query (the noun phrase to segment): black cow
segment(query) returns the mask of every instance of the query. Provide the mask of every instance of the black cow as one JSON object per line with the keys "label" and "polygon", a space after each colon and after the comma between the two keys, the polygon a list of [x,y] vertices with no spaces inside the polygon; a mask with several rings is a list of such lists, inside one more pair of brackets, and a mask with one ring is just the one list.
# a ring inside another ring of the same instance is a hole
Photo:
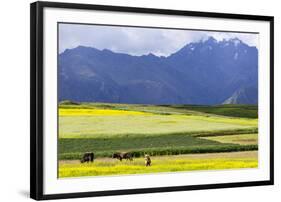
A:
{"label": "black cow", "polygon": [[87,163],[95,161],[94,160],[94,153],[92,152],[88,152],[84,153],[84,154],[81,160],[79,161],[82,163],[87,162]]}
{"label": "black cow", "polygon": [[120,160],[121,161],[123,160],[121,159],[126,159],[132,161],[133,159],[133,157],[131,153],[127,153],[123,152],[124,153],[114,153],[112,156],[112,158],[115,158]]}

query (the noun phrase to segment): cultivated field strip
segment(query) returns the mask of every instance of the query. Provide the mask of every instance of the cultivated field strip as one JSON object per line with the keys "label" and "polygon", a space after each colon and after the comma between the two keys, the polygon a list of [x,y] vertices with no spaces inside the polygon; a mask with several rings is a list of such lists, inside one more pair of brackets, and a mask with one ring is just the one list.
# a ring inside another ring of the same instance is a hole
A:
{"label": "cultivated field strip", "polygon": [[[258,129],[257,106],[249,106],[245,105],[239,106],[217,106],[167,105],[156,106],[151,105],[111,104],[103,103],[64,103],[59,106],[59,139],[58,156],[60,160],[59,165],[59,177],[89,176],[158,172],[167,172],[189,170],[223,169],[238,168],[257,168],[257,155],[252,155],[258,148]],[[114,152],[131,152],[134,158],[134,162],[124,162],[112,161],[111,157]],[[94,152],[96,160],[93,164],[82,164],[78,163],[84,152]],[[144,169],[143,157],[146,153],[154,158],[153,166]],[[208,156],[200,161],[189,158],[193,155],[224,155],[213,159]],[[235,155],[241,152],[245,154],[242,159]],[[228,152],[232,157],[225,157]],[[164,156],[169,157],[164,163]],[[180,159],[175,157],[185,157]]]}

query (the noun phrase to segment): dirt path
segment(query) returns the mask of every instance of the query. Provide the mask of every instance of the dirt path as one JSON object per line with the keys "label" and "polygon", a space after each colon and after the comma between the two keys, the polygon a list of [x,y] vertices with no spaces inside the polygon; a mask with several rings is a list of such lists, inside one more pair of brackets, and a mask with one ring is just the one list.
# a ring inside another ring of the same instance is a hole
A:
{"label": "dirt path", "polygon": [[[150,158],[155,159],[157,159],[156,158],[160,160],[171,159],[205,159],[226,158],[233,159],[238,158],[236,159],[249,158],[258,158],[258,151],[247,151],[243,152],[235,152],[217,153],[197,154],[187,154],[179,155],[159,156],[153,156]],[[60,160],[59,163],[62,164],[76,164],[81,162],[78,160]],[[95,161],[100,162],[100,161],[105,162],[111,162],[118,161],[118,160],[110,158],[99,158],[95,159]]]}

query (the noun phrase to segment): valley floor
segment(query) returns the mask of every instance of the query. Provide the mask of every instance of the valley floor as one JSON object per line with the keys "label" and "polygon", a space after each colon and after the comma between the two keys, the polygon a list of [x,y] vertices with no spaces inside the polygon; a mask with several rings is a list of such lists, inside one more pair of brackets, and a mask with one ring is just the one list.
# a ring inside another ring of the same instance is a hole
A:
{"label": "valley floor", "polygon": [[[165,106],[159,105],[144,105],[97,103],[83,103],[73,104],[59,104],[59,137],[58,141],[59,177],[99,176],[110,175],[135,174],[164,172],[226,169],[253,168],[258,168],[258,129],[257,106],[238,105],[216,106],[170,105]],[[135,157],[133,161],[119,161],[111,158],[112,154],[118,152],[129,152]],[[95,156],[95,162],[81,164],[79,161],[85,152],[93,152]],[[148,153],[152,159],[152,166],[145,168],[143,156]]]}

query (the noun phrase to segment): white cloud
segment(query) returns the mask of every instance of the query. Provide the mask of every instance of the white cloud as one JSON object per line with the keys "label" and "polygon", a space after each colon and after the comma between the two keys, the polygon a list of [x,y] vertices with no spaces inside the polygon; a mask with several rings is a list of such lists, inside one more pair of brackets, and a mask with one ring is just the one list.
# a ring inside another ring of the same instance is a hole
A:
{"label": "white cloud", "polygon": [[258,36],[257,34],[243,33],[239,33],[221,32],[209,32],[209,35],[214,37],[216,40],[221,41],[225,39],[226,40],[233,38],[237,38],[239,39],[250,46],[254,46],[258,48]]}
{"label": "white cloud", "polygon": [[253,34],[217,32],[182,30],[163,29],[141,28],[110,26],[85,25],[75,24],[60,24],[59,29],[59,51],[60,53],[67,49],[75,48],[80,45],[94,47],[98,49],[109,49],[116,52],[127,53],[133,55],[142,55],[152,53],[159,56],[161,55],[166,56],[177,51],[185,45],[191,42],[196,42],[200,40],[205,40],[211,35],[219,41],[225,39],[235,38],[236,37],[249,45],[254,46],[258,46],[258,35]]}

